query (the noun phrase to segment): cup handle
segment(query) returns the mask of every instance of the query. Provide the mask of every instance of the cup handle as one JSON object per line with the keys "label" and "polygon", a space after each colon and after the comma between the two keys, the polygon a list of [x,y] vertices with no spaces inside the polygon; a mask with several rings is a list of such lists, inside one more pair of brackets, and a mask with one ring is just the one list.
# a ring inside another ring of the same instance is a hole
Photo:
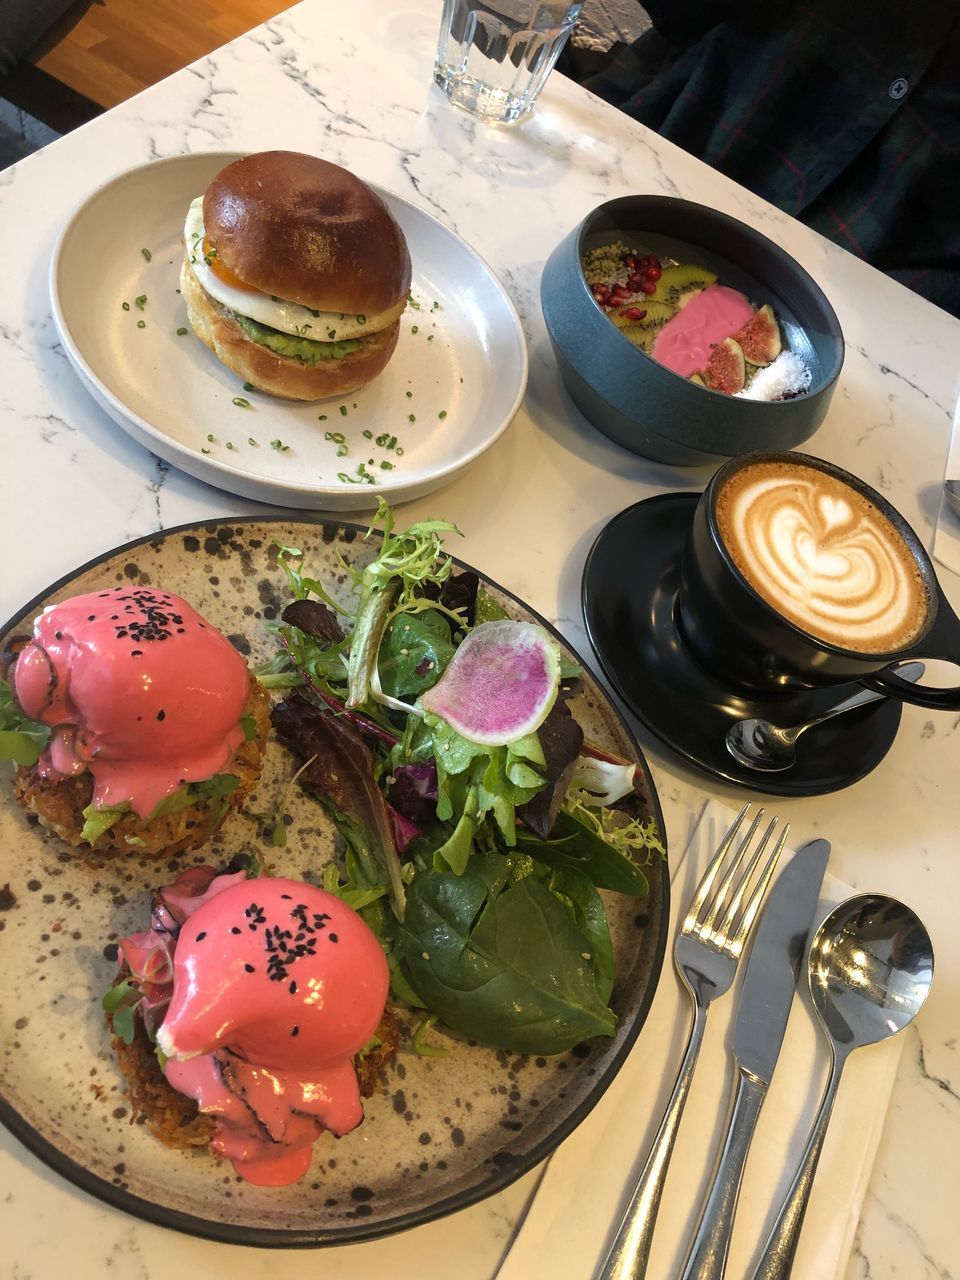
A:
{"label": "cup handle", "polygon": [[[897,675],[892,667],[859,679],[860,683],[866,687],[891,697],[928,708],[953,711],[960,710],[960,685],[945,687],[928,687],[908,682]],[[960,620],[940,593],[937,618],[930,633],[906,656],[943,659],[960,666]]]}

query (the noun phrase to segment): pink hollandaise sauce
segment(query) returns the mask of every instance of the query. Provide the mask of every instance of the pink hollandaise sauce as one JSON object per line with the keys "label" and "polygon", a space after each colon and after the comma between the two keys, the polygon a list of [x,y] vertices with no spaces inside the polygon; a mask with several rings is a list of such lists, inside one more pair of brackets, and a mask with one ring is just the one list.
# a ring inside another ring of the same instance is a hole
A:
{"label": "pink hollandaise sauce", "polygon": [[216,878],[181,926],[174,955],[172,995],[156,1041],[168,1059],[164,1068],[167,1081],[217,1120],[211,1148],[232,1162],[240,1177],[262,1186],[282,1186],[299,1179],[310,1165],[313,1143],[326,1129],[339,1136],[358,1126],[364,1116],[353,1058],[371,1038],[383,1014],[389,983],[388,965],[376,937],[359,915],[335,896],[301,882],[274,877],[238,881],[235,875]]}
{"label": "pink hollandaise sauce", "polygon": [[142,819],[182,784],[206,780],[227,768],[244,736],[239,721],[250,693],[247,665],[222,634],[179,597],[153,587],[118,587],[77,596],[48,608],[35,620],[33,641],[19,654],[13,677],[16,698],[26,715],[53,728],[49,744],[37,767],[44,777],[69,777],[89,770],[94,780],[93,804],[99,807],[126,804]]}
{"label": "pink hollandaise sauce", "polygon": [[684,378],[705,369],[709,361],[712,348],[744,327],[754,314],[752,306],[743,294],[729,287],[713,284],[696,295],[662,326],[654,342],[650,354],[659,362]]}

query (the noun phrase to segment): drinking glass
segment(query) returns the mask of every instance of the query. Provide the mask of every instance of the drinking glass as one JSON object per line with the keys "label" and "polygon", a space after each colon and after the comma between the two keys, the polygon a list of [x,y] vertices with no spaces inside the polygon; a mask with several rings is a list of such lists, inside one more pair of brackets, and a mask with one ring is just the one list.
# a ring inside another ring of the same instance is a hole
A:
{"label": "drinking glass", "polygon": [[513,123],[530,112],[583,7],[582,3],[559,3],[554,0],[495,0],[491,3],[480,3],[476,0],[445,0],[433,77],[452,103],[491,123]]}

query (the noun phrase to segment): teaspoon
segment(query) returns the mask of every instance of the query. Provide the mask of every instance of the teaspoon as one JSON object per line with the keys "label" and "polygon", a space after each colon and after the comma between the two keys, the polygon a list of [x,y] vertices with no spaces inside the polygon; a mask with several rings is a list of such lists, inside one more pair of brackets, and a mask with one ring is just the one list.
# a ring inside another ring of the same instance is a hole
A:
{"label": "teaspoon", "polygon": [[906,1027],[922,1007],[932,985],[934,962],[932,945],[925,927],[910,909],[890,897],[868,894],[855,896],[834,908],[815,934],[810,946],[807,969],[809,986],[816,1014],[831,1047],[831,1076],[795,1177],[752,1275],[752,1280],[785,1280],[790,1275],[811,1188],[846,1058],[853,1050],[886,1039]]}
{"label": "teaspoon", "polygon": [[[783,771],[792,767],[796,760],[795,743],[799,737],[810,728],[847,711],[870,704],[887,696],[877,691],[862,689],[818,716],[800,724],[789,726],[779,726],[764,718],[747,718],[737,721],[728,728],[725,739],[727,750],[741,765],[758,771],[771,772]],[[915,682],[924,674],[923,662],[908,662],[897,668],[897,674],[904,679]]]}

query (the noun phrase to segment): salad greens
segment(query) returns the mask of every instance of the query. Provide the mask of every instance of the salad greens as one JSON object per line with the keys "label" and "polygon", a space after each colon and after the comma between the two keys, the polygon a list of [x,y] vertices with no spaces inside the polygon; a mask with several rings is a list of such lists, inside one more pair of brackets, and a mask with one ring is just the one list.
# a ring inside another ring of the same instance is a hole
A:
{"label": "salad greens", "polygon": [[16,701],[10,683],[4,678],[0,678],[0,760],[9,760],[20,766],[30,766],[36,763],[45,749],[50,733],[49,726],[31,720],[23,714]]}
{"label": "salad greens", "polygon": [[[256,674],[267,687],[288,691],[273,713],[273,727],[300,760],[299,783],[324,806],[340,832],[342,848],[337,863],[326,868],[323,885],[359,911],[378,936],[390,963],[393,995],[445,1025],[483,1043],[528,1053],[557,1054],[594,1035],[613,1035],[617,1023],[609,1004],[614,982],[613,948],[600,888],[642,897],[649,887],[641,865],[665,854],[654,819],[644,812],[634,766],[587,743],[569,705],[580,671],[568,662],[544,664],[557,693],[540,699],[539,722],[520,736],[494,745],[472,740],[419,701],[441,679],[466,636],[487,623],[498,623],[497,639],[511,635],[504,610],[471,573],[458,573],[443,551],[442,534],[458,532],[451,523],[427,520],[396,532],[393,513],[382,499],[368,538],[379,523],[384,531],[380,553],[361,570],[340,559],[355,588],[356,608],[345,610],[305,568],[299,549],[280,546],[277,556],[294,598],[275,625],[281,651]],[[470,731],[472,690],[467,680],[459,726]],[[493,687],[512,685],[503,697],[523,697],[519,658],[517,681],[498,678]],[[483,710],[489,721],[491,691],[487,683]]]}

